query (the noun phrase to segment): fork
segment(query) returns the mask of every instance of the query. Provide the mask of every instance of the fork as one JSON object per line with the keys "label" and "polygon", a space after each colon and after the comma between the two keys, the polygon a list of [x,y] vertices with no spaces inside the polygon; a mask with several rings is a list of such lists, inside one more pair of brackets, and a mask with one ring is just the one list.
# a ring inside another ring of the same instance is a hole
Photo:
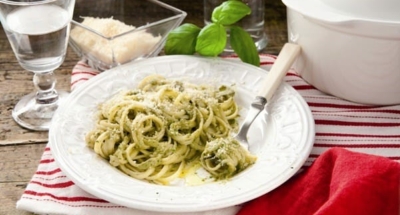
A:
{"label": "fork", "polygon": [[247,136],[248,131],[251,125],[256,118],[273,96],[276,90],[280,85],[284,77],[296,58],[300,54],[301,48],[300,46],[296,44],[286,43],[283,47],[274,63],[266,77],[262,85],[262,89],[251,104],[247,115],[237,134],[234,138],[247,150],[249,149],[249,144]]}

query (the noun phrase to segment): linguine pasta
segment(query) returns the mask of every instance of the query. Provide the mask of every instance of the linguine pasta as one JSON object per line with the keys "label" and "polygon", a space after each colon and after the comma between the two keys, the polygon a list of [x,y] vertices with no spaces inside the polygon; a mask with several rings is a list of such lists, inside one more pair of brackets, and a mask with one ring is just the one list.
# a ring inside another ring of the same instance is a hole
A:
{"label": "linguine pasta", "polygon": [[[226,86],[215,87],[203,85],[196,85],[176,80],[169,80],[159,75],[152,75],[143,79],[139,84],[137,89],[123,91],[100,105],[96,122],[95,128],[86,135],[86,144],[112,165],[133,178],[145,180],[159,184],[169,184],[172,180],[183,177],[188,168],[201,165],[206,170],[216,179],[225,179],[231,177],[254,163],[256,158],[246,150],[242,148],[234,141],[220,141],[229,137],[232,132],[238,130],[238,106],[234,100],[235,91],[230,87]],[[217,152],[223,150],[225,154]]]}

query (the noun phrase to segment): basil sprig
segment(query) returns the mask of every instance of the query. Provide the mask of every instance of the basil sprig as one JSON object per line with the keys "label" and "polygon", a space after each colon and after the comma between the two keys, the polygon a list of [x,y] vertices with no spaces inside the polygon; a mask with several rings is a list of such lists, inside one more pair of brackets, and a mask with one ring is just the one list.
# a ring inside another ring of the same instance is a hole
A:
{"label": "basil sprig", "polygon": [[198,35],[201,30],[202,29],[193,24],[186,23],[177,28],[170,32],[167,38],[165,49],[166,54],[183,54],[190,55],[195,53],[195,50],[197,38]]}
{"label": "basil sprig", "polygon": [[240,20],[251,13],[251,9],[246,4],[241,1],[235,0],[229,0],[224,2],[213,10],[212,17],[211,16],[212,23],[207,25],[202,29],[193,24],[184,24],[173,30],[168,34],[164,50],[167,55],[178,54],[187,54],[189,55],[197,53],[204,56],[216,56],[222,53],[227,43],[227,35],[226,31],[230,30],[230,43],[232,48],[242,61],[257,66],[261,65],[257,49],[249,33],[236,24]]}
{"label": "basil sprig", "polygon": [[227,40],[227,34],[225,28],[221,24],[215,23],[211,23],[203,28],[199,33],[197,37],[197,41],[195,49],[200,55],[207,56],[215,56],[222,52],[224,50]]}
{"label": "basil sprig", "polygon": [[219,23],[223,25],[232,25],[239,21],[240,20],[245,16],[251,14],[251,10],[247,5],[240,1],[225,1],[219,6],[214,9],[212,14],[211,21],[215,23]]}

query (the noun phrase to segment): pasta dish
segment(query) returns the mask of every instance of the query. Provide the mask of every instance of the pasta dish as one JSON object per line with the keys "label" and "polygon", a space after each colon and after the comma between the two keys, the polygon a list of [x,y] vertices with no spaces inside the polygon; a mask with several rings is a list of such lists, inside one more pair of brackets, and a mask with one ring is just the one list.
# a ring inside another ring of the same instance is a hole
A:
{"label": "pasta dish", "polygon": [[95,126],[85,137],[87,145],[112,165],[131,177],[159,184],[169,184],[172,180],[184,177],[186,171],[191,168],[197,166],[203,167],[214,179],[218,180],[230,178],[243,170],[255,162],[256,157],[240,146],[238,142],[229,137],[238,129],[239,108],[234,99],[235,92],[232,87],[222,85],[218,87],[203,85],[197,85],[177,80],[170,80],[158,75],[150,75],[143,79],[136,89],[122,91],[99,106]]}

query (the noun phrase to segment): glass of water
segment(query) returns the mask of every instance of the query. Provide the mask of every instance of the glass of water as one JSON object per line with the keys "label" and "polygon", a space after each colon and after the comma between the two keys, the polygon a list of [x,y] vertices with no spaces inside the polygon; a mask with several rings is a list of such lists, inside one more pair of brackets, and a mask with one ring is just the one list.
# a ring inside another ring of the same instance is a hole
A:
{"label": "glass of water", "polygon": [[68,44],[69,31],[75,3],[75,0],[0,0],[0,18],[2,25],[16,57],[20,65],[25,69],[34,73],[33,81],[36,91],[21,98],[12,111],[12,115],[15,121],[22,127],[33,130],[48,130],[54,113],[62,101],[64,97],[68,95],[66,92],[57,92],[55,89],[56,80],[53,71],[59,67],[63,62],[65,57]]}
{"label": "glass of water", "polygon": [[[264,18],[265,4],[265,0],[243,0],[241,1],[251,8],[251,14],[246,16],[237,23],[236,24],[241,27],[250,34],[256,46],[258,51],[259,51],[265,48],[267,44],[267,37],[264,30]],[[227,0],[204,0],[204,21],[205,25],[210,24],[213,10]],[[230,46],[229,37],[229,30],[227,30],[228,39],[226,47],[224,51],[227,53],[231,53],[234,52]]]}

